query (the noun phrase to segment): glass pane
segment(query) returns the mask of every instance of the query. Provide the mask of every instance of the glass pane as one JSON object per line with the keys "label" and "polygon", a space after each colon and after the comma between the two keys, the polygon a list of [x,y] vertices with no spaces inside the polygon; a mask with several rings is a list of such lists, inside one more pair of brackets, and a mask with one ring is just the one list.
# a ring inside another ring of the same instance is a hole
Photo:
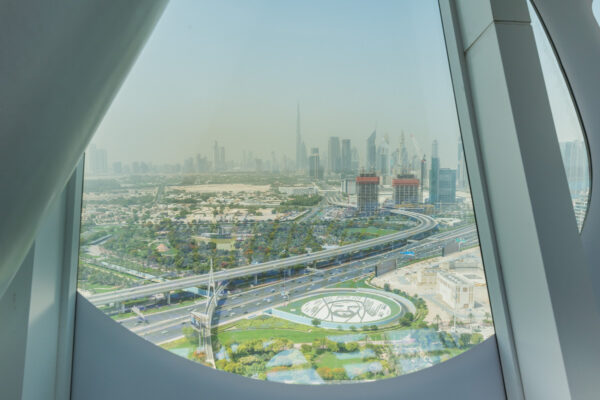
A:
{"label": "glass pane", "polygon": [[455,108],[437,0],[406,2],[327,1],[312,2],[244,1],[214,2],[172,1],[100,127],[86,156],[78,291],[113,319],[145,339],[173,353],[221,370],[269,381],[310,384],[371,381],[405,374],[443,362],[473,347],[494,333],[486,284]]}
{"label": "glass pane", "polygon": [[545,82],[561,152],[579,230],[581,231],[587,212],[590,189],[590,175],[587,145],[580,123],[577,111],[575,107],[568,87],[552,47],[536,12],[528,2],[532,21],[532,25]]}

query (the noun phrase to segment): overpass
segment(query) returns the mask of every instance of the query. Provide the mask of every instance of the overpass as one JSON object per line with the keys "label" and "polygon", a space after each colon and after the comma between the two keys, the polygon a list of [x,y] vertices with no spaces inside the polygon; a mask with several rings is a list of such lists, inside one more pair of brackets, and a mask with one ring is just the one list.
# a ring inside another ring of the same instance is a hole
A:
{"label": "overpass", "polygon": [[[437,227],[437,222],[432,218],[423,214],[400,210],[391,210],[393,213],[406,216],[416,221],[416,226],[399,232],[359,242],[346,245],[333,249],[324,250],[312,253],[275,260],[253,265],[247,265],[228,270],[217,271],[213,274],[216,281],[221,281],[259,274],[275,270],[280,270],[304,264],[308,264],[363,250],[420,235],[429,232]],[[117,302],[121,302],[129,300],[196,286],[203,286],[209,284],[209,274],[202,274],[153,284],[123,289],[107,293],[96,294],[88,297],[89,301],[96,306]]]}

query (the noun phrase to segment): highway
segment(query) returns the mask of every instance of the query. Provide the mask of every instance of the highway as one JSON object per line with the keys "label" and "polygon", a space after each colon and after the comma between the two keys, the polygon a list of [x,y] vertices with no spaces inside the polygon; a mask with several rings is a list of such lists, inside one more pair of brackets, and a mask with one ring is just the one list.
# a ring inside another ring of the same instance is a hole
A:
{"label": "highway", "polygon": [[[307,274],[294,277],[285,281],[285,290],[290,302],[313,291],[344,281],[374,272],[375,265],[383,259],[392,258],[397,258],[399,266],[405,261],[417,258],[423,258],[441,255],[441,250],[444,244],[459,238],[464,240],[464,246],[469,247],[478,244],[477,232],[474,224],[449,231],[433,235],[421,241],[393,250],[366,258],[331,267]],[[281,294],[284,289],[284,281],[278,281],[271,284],[237,293],[230,294],[219,299],[218,306],[214,315],[214,325],[219,325],[260,312],[287,301]],[[189,313],[197,307],[201,309],[205,308],[205,301],[201,301],[196,304],[179,307],[146,316],[150,324],[143,324],[134,317],[119,321],[124,326],[153,343],[161,343],[182,336],[181,328],[189,322]],[[415,257],[403,254],[408,251],[415,251]]]}
{"label": "highway", "polygon": [[[393,213],[411,218],[417,222],[417,226],[395,233],[322,251],[270,261],[258,264],[243,266],[228,270],[219,271],[214,273],[214,281],[221,281],[244,277],[280,269],[285,269],[293,266],[311,264],[315,262],[382,245],[392,242],[406,239],[429,232],[437,227],[437,222],[432,218],[423,214],[399,210],[391,210]],[[192,287],[206,285],[209,279],[208,273],[168,281],[119,290],[107,293],[96,294],[88,297],[89,301],[96,306],[150,296],[156,294]]]}

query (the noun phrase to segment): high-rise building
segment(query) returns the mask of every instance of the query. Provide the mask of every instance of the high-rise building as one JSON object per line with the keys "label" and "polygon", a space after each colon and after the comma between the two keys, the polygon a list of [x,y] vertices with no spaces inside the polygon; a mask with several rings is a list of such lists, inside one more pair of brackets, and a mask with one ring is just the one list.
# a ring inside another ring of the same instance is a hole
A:
{"label": "high-rise building", "polygon": [[587,190],[589,186],[589,173],[587,159],[587,151],[584,142],[581,140],[574,140],[576,141],[560,142],[560,148],[567,179],[572,195],[576,195],[583,191]]}
{"label": "high-rise building", "polygon": [[89,164],[90,172],[95,175],[100,175],[108,173],[108,167],[107,152],[105,149],[97,148],[93,143],[90,147],[87,155],[89,156]]}
{"label": "high-rise building", "polygon": [[341,172],[345,174],[352,174],[352,158],[351,139],[343,139],[341,143]]}
{"label": "high-rise building", "polygon": [[432,145],[431,164],[429,180],[429,204],[437,204],[439,201],[439,178],[440,162],[438,154],[438,144],[437,140],[433,140]]}
{"label": "high-rise building", "polygon": [[330,137],[328,143],[328,157],[327,161],[328,167],[328,173],[332,174],[333,173],[337,174],[341,172],[341,159],[340,142],[339,137]]}
{"label": "high-rise building", "polygon": [[297,113],[296,136],[296,170],[300,171],[306,169],[307,159],[307,155],[306,146],[302,139],[301,132],[301,128],[300,109],[298,103],[297,108]]}
{"label": "high-rise building", "polygon": [[355,195],[356,193],[356,180],[353,178],[343,178],[341,181],[341,189],[342,193],[349,195]]}
{"label": "high-rise building", "polygon": [[393,194],[393,201],[395,205],[408,204],[417,204],[419,201],[419,179],[416,179],[415,175],[411,174],[401,174],[392,180]]}
{"label": "high-rise building", "polygon": [[226,168],[225,149],[224,145],[219,148],[219,169],[221,170],[225,170]]}
{"label": "high-rise building", "polygon": [[456,202],[456,170],[452,169],[445,168],[441,168],[439,171],[439,182],[438,189],[439,187],[438,198],[438,202],[442,204],[452,204]]}
{"label": "high-rise building", "polygon": [[358,212],[362,214],[374,214],[379,208],[379,200],[378,202],[380,178],[373,172],[362,172],[356,179],[357,203]]}
{"label": "high-rise building", "polygon": [[406,146],[404,132],[401,132],[400,147],[400,158],[401,174],[405,174],[404,175],[409,173],[409,162],[408,151]]}
{"label": "high-rise building", "polygon": [[420,181],[419,202],[423,203],[424,199],[423,198],[423,187],[425,186],[426,178],[427,164],[426,157],[424,154],[420,162]]}
{"label": "high-rise building", "polygon": [[119,175],[117,174],[121,174],[123,171],[123,169],[122,162],[119,161],[112,163],[113,167],[113,173]]}
{"label": "high-rise building", "polygon": [[384,144],[377,147],[377,155],[376,170],[380,175],[385,177],[389,175],[389,148]]}
{"label": "high-rise building", "polygon": [[184,160],[183,169],[183,173],[189,174],[194,172],[193,159],[194,158],[189,157]]}
{"label": "high-rise building", "polygon": [[210,168],[210,164],[208,159],[204,156],[197,154],[195,158],[195,168],[196,172],[208,172]]}
{"label": "high-rise building", "polygon": [[353,147],[352,148],[352,154],[351,159],[352,157],[351,165],[352,165],[351,169],[351,173],[354,174],[358,173],[360,162],[358,150],[356,146],[355,146]]}
{"label": "high-rise building", "polygon": [[374,130],[367,140],[366,149],[366,167],[368,171],[375,171],[376,169],[377,152],[376,143],[376,132]]}
{"label": "high-rise building", "polygon": [[220,169],[220,152],[219,148],[218,143],[219,142],[215,141],[213,147],[213,168],[216,172],[217,171]]}
{"label": "high-rise building", "polygon": [[311,148],[311,154],[308,158],[308,177],[315,179],[321,179],[323,176],[323,169],[320,164],[319,149],[317,148]]}

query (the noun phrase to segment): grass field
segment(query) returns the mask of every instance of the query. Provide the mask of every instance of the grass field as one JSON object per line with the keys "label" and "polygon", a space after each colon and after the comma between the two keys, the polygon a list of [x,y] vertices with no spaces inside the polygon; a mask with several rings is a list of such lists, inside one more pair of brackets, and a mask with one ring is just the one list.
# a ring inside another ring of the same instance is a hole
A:
{"label": "grass field", "polygon": [[[167,305],[160,307],[152,308],[141,311],[145,315],[149,315],[160,312],[172,309],[194,304],[196,302],[200,299],[190,299],[192,300],[187,300],[177,303],[172,303],[171,305]],[[120,320],[132,317],[138,314],[131,312],[127,312],[129,313],[118,314],[110,316],[115,320]]]}
{"label": "grass field", "polygon": [[346,229],[346,232],[350,234],[357,233],[363,233],[370,236],[377,237],[386,235],[399,232],[397,230],[389,229],[384,229],[373,227],[367,227],[365,228],[350,228]]}
{"label": "grass field", "polygon": [[340,334],[340,331],[311,327],[306,325],[298,324],[286,320],[268,316],[260,316],[256,318],[242,320],[220,327],[214,331],[213,335],[219,342],[224,344],[237,342],[238,343],[259,339],[276,339],[281,338],[290,340],[296,343],[305,343],[328,336]]}
{"label": "grass field", "polygon": [[373,287],[368,285],[366,282],[367,280],[372,278],[372,275],[369,276],[365,278],[357,278],[344,281],[338,283],[330,287],[339,288],[369,288],[373,289]]}
{"label": "grass field", "polygon": [[330,368],[343,368],[344,365],[349,364],[359,363],[363,362],[363,359],[359,357],[358,358],[342,359],[338,359],[334,353],[326,352],[316,358],[316,364],[320,367],[324,366]]}

